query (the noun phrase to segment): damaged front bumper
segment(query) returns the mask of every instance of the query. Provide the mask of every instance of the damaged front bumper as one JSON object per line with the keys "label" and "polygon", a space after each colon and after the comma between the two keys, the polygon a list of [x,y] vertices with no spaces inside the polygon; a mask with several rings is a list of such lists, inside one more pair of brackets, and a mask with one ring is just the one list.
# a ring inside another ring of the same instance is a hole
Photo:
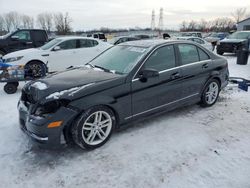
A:
{"label": "damaged front bumper", "polygon": [[[68,108],[66,107],[61,107],[53,114],[51,114],[47,117],[43,117],[39,116],[31,115],[26,107],[22,101],[19,101],[18,106],[20,127],[31,139],[33,141],[40,146],[46,148],[57,148],[61,146],[66,143],[65,139],[65,135],[63,130],[68,126],[70,126],[75,117],[77,116],[78,112],[77,110]],[[50,127],[49,124],[50,125],[55,122],[61,122],[59,126]]]}

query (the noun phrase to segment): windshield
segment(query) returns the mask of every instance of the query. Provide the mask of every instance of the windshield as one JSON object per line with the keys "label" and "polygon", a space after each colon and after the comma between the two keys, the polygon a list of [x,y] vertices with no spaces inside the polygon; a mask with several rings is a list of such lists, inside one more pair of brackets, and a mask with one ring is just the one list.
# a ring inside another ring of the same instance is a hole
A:
{"label": "windshield", "polygon": [[227,38],[231,39],[248,39],[250,36],[250,32],[236,32],[234,33]]}
{"label": "windshield", "polygon": [[147,52],[147,48],[128,46],[115,46],[105,52],[89,63],[93,66],[94,66],[108,70],[111,72],[113,72],[121,74],[128,74],[142,57],[143,55],[144,57],[146,50]]}
{"label": "windshield", "polygon": [[53,40],[47,43],[40,48],[43,50],[47,50],[54,46],[55,45],[62,41],[62,39],[53,39]]}

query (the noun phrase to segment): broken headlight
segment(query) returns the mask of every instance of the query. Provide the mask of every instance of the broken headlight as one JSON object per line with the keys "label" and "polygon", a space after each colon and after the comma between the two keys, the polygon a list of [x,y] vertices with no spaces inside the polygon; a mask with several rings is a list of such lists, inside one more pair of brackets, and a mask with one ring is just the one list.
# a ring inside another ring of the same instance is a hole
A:
{"label": "broken headlight", "polygon": [[39,105],[36,109],[34,114],[38,116],[43,116],[47,114],[52,114],[56,112],[59,108],[63,106],[67,106],[70,101],[66,100],[53,100],[55,101],[51,101],[46,103],[42,105]]}

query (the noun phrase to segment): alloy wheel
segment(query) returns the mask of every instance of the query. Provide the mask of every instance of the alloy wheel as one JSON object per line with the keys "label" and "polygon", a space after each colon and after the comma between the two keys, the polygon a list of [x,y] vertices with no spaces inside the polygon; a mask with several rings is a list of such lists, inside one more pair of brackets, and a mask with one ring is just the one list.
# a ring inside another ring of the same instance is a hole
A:
{"label": "alloy wheel", "polygon": [[212,104],[216,101],[219,91],[219,87],[217,83],[215,82],[211,82],[208,87],[205,94],[205,99],[207,103],[208,104]]}
{"label": "alloy wheel", "polygon": [[35,64],[31,64],[30,63],[29,68],[31,71],[32,76],[36,78],[38,78],[44,76],[43,66],[42,68],[42,66],[44,65],[33,63]]}
{"label": "alloy wheel", "polygon": [[88,144],[93,146],[102,143],[109,135],[111,131],[112,127],[112,121],[111,117],[107,112],[103,111],[97,111],[93,113],[86,119],[82,128],[82,137],[84,141]]}

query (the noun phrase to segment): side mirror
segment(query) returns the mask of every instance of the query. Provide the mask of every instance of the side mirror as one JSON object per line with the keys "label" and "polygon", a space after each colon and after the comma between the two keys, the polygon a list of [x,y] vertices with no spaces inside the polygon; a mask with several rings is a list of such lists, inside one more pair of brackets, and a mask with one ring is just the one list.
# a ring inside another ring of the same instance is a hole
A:
{"label": "side mirror", "polygon": [[157,77],[159,76],[159,72],[158,71],[154,69],[147,68],[143,70],[139,73],[139,77],[140,81],[145,82],[146,82],[148,78]]}
{"label": "side mirror", "polygon": [[13,35],[12,37],[11,35],[11,39],[14,41],[18,41],[19,40],[19,36],[17,36]]}
{"label": "side mirror", "polygon": [[55,46],[53,49],[53,51],[57,51],[61,50],[60,46]]}

